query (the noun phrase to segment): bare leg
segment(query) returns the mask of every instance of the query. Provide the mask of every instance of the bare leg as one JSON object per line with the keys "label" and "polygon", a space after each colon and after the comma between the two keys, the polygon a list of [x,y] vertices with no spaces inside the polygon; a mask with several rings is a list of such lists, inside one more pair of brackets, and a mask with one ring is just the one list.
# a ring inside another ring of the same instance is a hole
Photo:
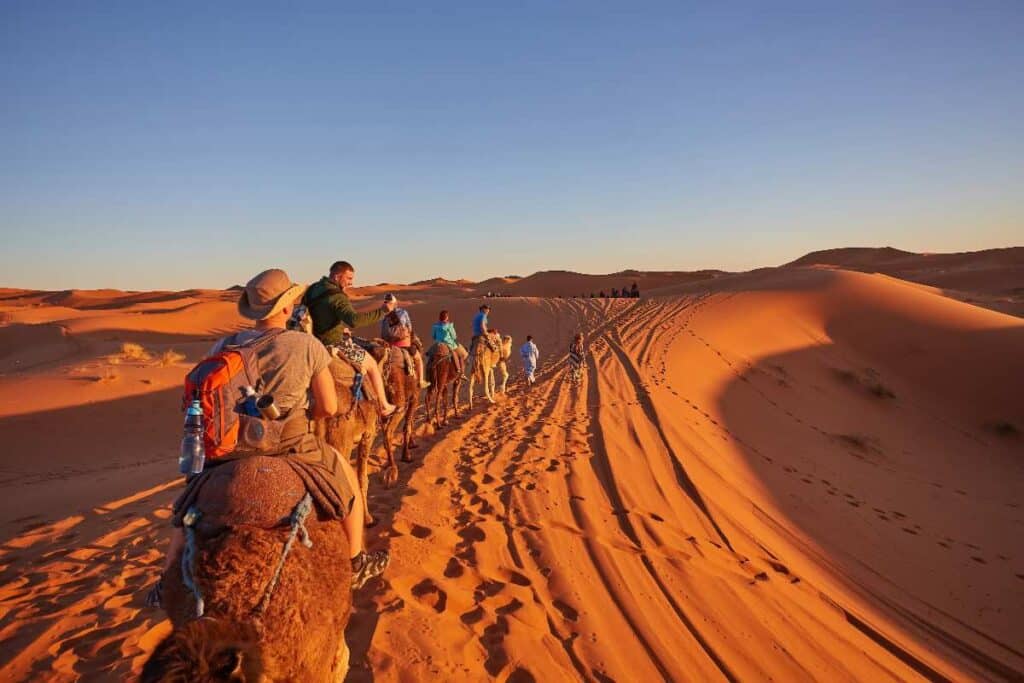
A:
{"label": "bare leg", "polygon": [[364,375],[369,377],[375,391],[379,398],[385,416],[389,415],[395,411],[396,407],[387,400],[383,379],[379,366],[374,358],[368,353],[366,353],[361,367],[361,371]]}
{"label": "bare leg", "polygon": [[355,473],[347,459],[339,455],[338,459],[341,469],[354,496],[354,500],[351,512],[343,519],[343,526],[350,542],[350,557],[356,557],[364,548],[364,519],[366,504]]}
{"label": "bare leg", "polygon": [[429,382],[426,381],[425,375],[423,358],[421,353],[417,351],[413,354],[414,364],[416,368],[421,388],[425,388],[429,386]]}

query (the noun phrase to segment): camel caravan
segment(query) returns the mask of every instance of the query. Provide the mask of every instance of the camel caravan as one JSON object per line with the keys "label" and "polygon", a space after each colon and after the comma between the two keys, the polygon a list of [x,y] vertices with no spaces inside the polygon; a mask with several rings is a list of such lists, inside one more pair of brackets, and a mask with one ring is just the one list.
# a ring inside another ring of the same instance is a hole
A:
{"label": "camel caravan", "polygon": [[[413,425],[424,387],[428,421],[436,427],[448,424],[450,409],[459,417],[459,389],[468,376],[470,409],[476,383],[490,403],[507,388],[512,339],[488,327],[489,306],[482,306],[473,321],[473,337],[469,351],[459,344],[447,310],[432,327],[433,346],[424,350],[406,311],[389,295],[379,309],[355,312],[345,291],[354,281],[355,268],[341,260],[332,265],[327,276],[307,287],[292,283],[285,271],[269,269],[250,280],[239,297],[238,312],[253,323],[252,328],[220,339],[185,379],[186,424],[179,466],[188,483],[172,509],[174,532],[160,578],[147,596],[147,604],[164,609],[174,629],[156,648],[142,670],[141,681],[342,681],[347,674],[349,655],[344,636],[352,605],[352,593],[387,570],[389,552],[365,550],[363,528],[376,523],[366,504],[371,452],[380,436],[386,459],[381,475],[385,486],[394,486],[400,475],[394,452],[400,445],[402,462],[411,462],[410,450],[416,448]],[[366,341],[353,336],[350,330],[380,322],[381,338]],[[355,450],[356,468],[348,462]]]}

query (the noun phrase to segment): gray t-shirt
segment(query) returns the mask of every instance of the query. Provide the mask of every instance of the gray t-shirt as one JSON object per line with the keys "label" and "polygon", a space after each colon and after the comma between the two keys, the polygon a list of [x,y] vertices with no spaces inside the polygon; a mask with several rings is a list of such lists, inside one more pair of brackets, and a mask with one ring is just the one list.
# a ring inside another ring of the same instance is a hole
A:
{"label": "gray t-shirt", "polygon": [[[310,387],[312,378],[330,364],[331,356],[322,343],[311,334],[293,330],[285,330],[260,348],[257,352],[260,373],[263,385],[259,393],[273,396],[275,404],[283,415],[295,409],[305,410],[310,404]],[[250,329],[234,335],[234,343],[239,344],[254,340],[262,335],[266,330]],[[211,350],[209,356],[219,352],[230,337],[225,337],[218,341]]]}

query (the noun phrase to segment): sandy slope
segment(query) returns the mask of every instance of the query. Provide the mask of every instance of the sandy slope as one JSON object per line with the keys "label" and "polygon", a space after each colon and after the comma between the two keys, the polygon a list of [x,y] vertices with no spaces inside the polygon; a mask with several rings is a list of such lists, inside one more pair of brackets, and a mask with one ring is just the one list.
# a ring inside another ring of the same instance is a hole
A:
{"label": "sandy slope", "polygon": [[[370,535],[373,546],[389,546],[395,558],[387,579],[359,593],[349,633],[356,680],[816,680],[1011,679],[1024,674],[1024,556],[1020,542],[1024,475],[1023,322],[881,275],[805,268],[663,284],[652,299],[607,301],[512,298],[492,301],[492,322],[517,340],[534,333],[543,355],[539,384],[527,391],[516,382],[498,406],[477,409],[440,434],[428,434],[394,489],[371,488],[371,505],[382,522]],[[67,297],[52,309],[10,307],[0,363],[0,431],[6,443],[0,483],[0,680],[122,679],[137,668],[167,627],[141,603],[164,549],[180,420],[177,387],[188,361],[164,367],[152,361],[108,361],[124,341],[138,341],[156,354],[171,347],[197,359],[215,335],[238,324],[229,304],[205,293],[181,293],[180,305],[107,293],[67,316]],[[464,336],[478,300],[467,298],[466,286],[436,284],[403,290],[423,336],[439,307],[449,308]],[[564,349],[576,329],[587,333],[591,355],[584,387],[566,383]]]}
{"label": "sandy slope", "polygon": [[812,252],[792,262],[789,266],[803,267],[817,265],[835,266],[848,270],[885,274],[905,280],[921,283],[941,289],[946,296],[1002,312],[1024,317],[1024,247],[1012,247],[960,253],[920,254],[886,247],[882,248],[846,248]]}

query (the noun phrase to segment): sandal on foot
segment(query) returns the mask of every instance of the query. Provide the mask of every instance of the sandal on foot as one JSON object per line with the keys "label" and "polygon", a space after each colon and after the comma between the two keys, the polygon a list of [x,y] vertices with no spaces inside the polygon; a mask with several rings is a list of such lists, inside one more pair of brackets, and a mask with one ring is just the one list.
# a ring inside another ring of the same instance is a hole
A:
{"label": "sandal on foot", "polygon": [[381,416],[386,418],[394,414],[397,410],[397,406],[393,405],[390,410],[384,409],[381,410]]}
{"label": "sandal on foot", "polygon": [[351,559],[352,567],[352,589],[356,590],[362,587],[373,578],[380,575],[389,564],[390,556],[386,549],[369,553],[362,551],[355,557]]}

